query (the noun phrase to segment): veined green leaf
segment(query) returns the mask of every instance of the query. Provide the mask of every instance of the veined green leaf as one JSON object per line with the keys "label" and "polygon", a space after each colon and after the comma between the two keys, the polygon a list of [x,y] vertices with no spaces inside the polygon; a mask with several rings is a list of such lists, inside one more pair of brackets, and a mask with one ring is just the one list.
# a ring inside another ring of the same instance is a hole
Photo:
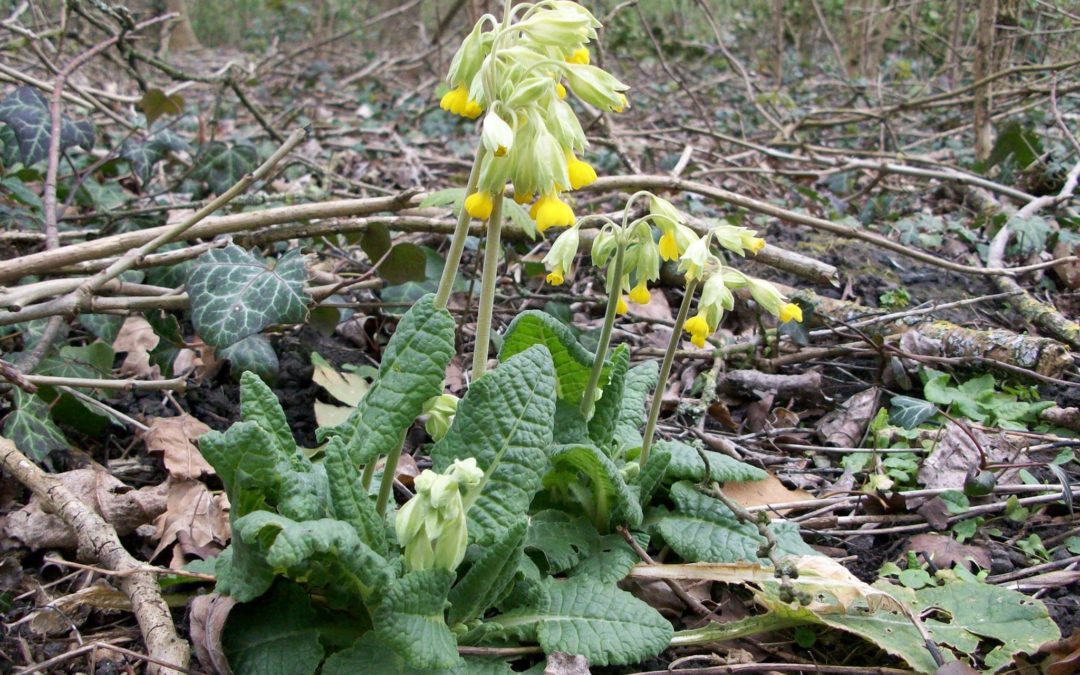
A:
{"label": "veined green leaf", "polygon": [[454,625],[482,617],[484,611],[498,602],[505,593],[517,572],[522,554],[522,549],[527,523],[523,518],[515,525],[505,530],[497,540],[485,549],[481,556],[449,593],[450,606],[448,623]]}
{"label": "veined green leaf", "polygon": [[465,188],[447,188],[426,194],[419,205],[419,208],[425,208],[440,207],[458,204],[464,199],[465,193]]}
{"label": "veined green leaf", "polygon": [[651,500],[653,495],[666,476],[667,469],[671,462],[672,456],[669,447],[659,445],[651,450],[646,466],[642,467],[637,479],[639,490],[638,498],[642,508],[646,507]]}
{"label": "veined green leaf", "polygon": [[308,299],[302,288],[308,276],[299,249],[291,250],[270,266],[233,243],[221,249],[212,249],[198,258],[188,274],[187,287],[192,307],[191,318],[197,333],[206,343],[216,347],[225,347],[277,323],[299,323],[306,317]]}
{"label": "veined green leaf", "polygon": [[240,391],[240,404],[241,416],[244,421],[256,423],[269,433],[274,451],[280,460],[288,459],[296,453],[297,447],[286,417],[277,397],[266,383],[254,373],[245,373],[241,376]]}
{"label": "veined green leaf", "polygon": [[893,422],[902,426],[906,429],[912,429],[936,415],[938,411],[935,405],[926,401],[906,396],[893,396],[891,400],[890,418]]}
{"label": "veined green leaf", "polygon": [[421,413],[425,401],[442,393],[446,368],[455,352],[456,325],[452,317],[445,309],[435,309],[433,294],[419,299],[402,319],[384,352],[378,376],[352,416],[354,431],[348,445],[349,453],[356,467],[374,461],[398,447],[408,429]]}
{"label": "veined green leaf", "polygon": [[57,355],[50,356],[43,360],[36,370],[37,374],[49,376],[92,379],[103,378],[107,379],[111,377],[114,352],[111,346],[101,341],[96,341],[87,345],[79,347],[65,346],[60,348]]}
{"label": "veined green leaf", "polygon": [[[675,513],[656,511],[649,515],[664,540],[682,559],[692,562],[720,562],[759,561],[758,550],[764,540],[753,523],[741,523],[732,511],[718,500],[698,492],[691,482],[681,481],[673,485],[670,494],[676,505]],[[815,551],[802,541],[794,523],[774,522],[768,526],[776,536],[779,553],[785,555],[815,555]]]}
{"label": "veined green leaf", "polygon": [[70,447],[64,435],[51,419],[48,405],[37,395],[29,394],[15,387],[13,391],[15,410],[7,416],[4,426],[4,436],[12,440],[18,449],[32,459],[51,468],[50,453],[55,450],[65,450]]}
{"label": "veined green leaf", "polygon": [[531,516],[525,544],[525,548],[542,556],[547,565],[546,569],[547,573],[553,575],[561,573],[577,565],[592,549],[599,537],[594,527],[585,518],[572,516],[564,511],[551,509],[538,512]]}
{"label": "veined green leaf", "polygon": [[272,383],[276,380],[279,368],[279,360],[269,339],[263,335],[255,334],[242,339],[222,349],[218,355],[221,359],[229,361],[233,374],[251,372],[257,375],[266,382]]}
{"label": "veined green leaf", "polygon": [[[610,534],[599,537],[593,544],[593,550],[583,560],[568,571],[570,577],[586,576],[606,584],[613,584],[624,578],[636,564],[642,561],[620,534]],[[634,538],[643,549],[648,548],[649,536],[643,532],[633,532]]]}
{"label": "veined green leaf", "polygon": [[545,653],[563,652],[585,656],[591,665],[621,665],[637,663],[658,654],[666,648],[673,633],[672,625],[654,609],[629,593],[586,576],[580,576],[563,581],[551,579],[546,583],[546,600],[538,607],[516,610],[495,618],[494,622],[513,632],[525,635],[534,632]]}
{"label": "veined green leaf", "polygon": [[588,479],[592,503],[586,506],[598,529],[605,533],[613,524],[635,527],[641,524],[642,516],[641,506],[626,484],[618,468],[601,450],[591,445],[578,444],[557,447],[551,451],[550,458],[556,469],[568,470]]}
{"label": "veined green leaf", "polygon": [[[0,119],[13,133],[19,149],[18,158],[27,167],[46,159],[52,135],[51,118],[47,100],[34,88],[29,86],[20,86],[8,94],[0,103]],[[61,152],[76,146],[89,150],[94,146],[94,126],[88,119],[77,123],[62,114],[60,146]]]}
{"label": "veined green leaf", "polygon": [[321,671],[322,675],[356,675],[360,673],[370,673],[374,675],[511,675],[515,672],[501,660],[471,656],[464,656],[460,664],[452,667],[432,670],[411,667],[404,658],[379,639],[374,632],[368,632],[350,647],[331,656],[326,662]]}
{"label": "veined green leaf", "polygon": [[[580,404],[590,373],[595,356],[579,344],[569,327],[547,313],[536,310],[528,310],[519,314],[511,323],[506,330],[499,357],[503,361],[535,345],[544,345],[550,353],[554,365],[557,397],[573,405]],[[605,365],[600,380],[602,386],[610,377],[610,365]]]}
{"label": "veined green leaf", "polygon": [[[708,461],[710,479],[721,483],[728,482],[763,480],[767,475],[765,471],[722,454],[707,450],[699,450],[687,444],[678,441],[664,440],[653,445],[654,450],[670,453],[671,457],[664,476],[669,480],[688,480],[699,482],[705,479],[705,460]],[[638,453],[631,451],[630,455],[635,458]]]}
{"label": "veined green leaf", "polygon": [[444,471],[454,460],[474,457],[485,474],[484,481],[466,497],[471,503],[468,513],[468,529],[471,541],[480,544],[490,544],[504,531],[520,520],[541,485],[541,479],[549,465],[547,450],[552,438],[552,423],[555,407],[554,381],[550,356],[543,346],[534,346],[508,359],[473,383],[460,402],[451,428],[431,452],[436,471]]}
{"label": "veined green leaf", "polygon": [[618,453],[626,453],[630,448],[640,447],[642,443],[641,428],[645,421],[645,403],[649,395],[657,386],[659,366],[656,361],[647,361],[630,369],[626,375],[618,418],[614,433]]}
{"label": "veined green leaf", "polygon": [[622,410],[623,398],[630,358],[629,349],[625,344],[620,344],[612,353],[610,358],[611,366],[610,376],[602,391],[600,399],[596,401],[593,416],[588,422],[589,435],[593,443],[611,457],[619,450],[615,432]]}
{"label": "veined green leaf", "polygon": [[214,468],[224,485],[230,501],[232,516],[239,517],[263,507],[267,503],[276,503],[279,495],[281,476],[278,470],[280,464],[288,462],[288,456],[283,455],[273,434],[260,423],[253,421],[243,421],[233,425],[225,432],[209,431],[198,439],[199,448],[204,457]]}
{"label": "veined green leaf", "polygon": [[219,141],[212,141],[201,146],[191,174],[192,178],[207,182],[214,193],[221,195],[247,174],[255,169],[258,161],[258,154],[254,147],[247,145],[235,144],[231,146]]}
{"label": "veined green leaf", "polygon": [[412,572],[394,582],[386,593],[374,616],[375,632],[378,638],[389,645],[412,666],[423,669],[451,668],[461,663],[456,648],[456,640],[443,619],[444,604],[454,576],[452,572],[440,568]]}
{"label": "veined green leaf", "polygon": [[295,584],[281,583],[270,593],[254,602],[238,605],[230,612],[222,641],[232,671],[237,675],[307,675],[315,673],[324,655],[315,614],[306,591]]}
{"label": "veined green leaf", "polygon": [[382,556],[387,555],[388,547],[384,521],[377,513],[371,497],[361,484],[359,474],[349,457],[344,441],[338,436],[328,442],[324,449],[325,455],[324,462],[329,483],[330,496],[336,518],[352,525],[366,544]]}

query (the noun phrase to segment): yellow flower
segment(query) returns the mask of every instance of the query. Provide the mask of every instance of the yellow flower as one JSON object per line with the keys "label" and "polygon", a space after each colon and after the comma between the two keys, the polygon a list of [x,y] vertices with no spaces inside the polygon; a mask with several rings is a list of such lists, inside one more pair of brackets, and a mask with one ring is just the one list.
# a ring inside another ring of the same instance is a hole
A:
{"label": "yellow flower", "polygon": [[515,192],[513,199],[517,204],[522,205],[526,204],[532,201],[533,197],[532,193],[525,192],[518,194],[520,193]]}
{"label": "yellow flower", "polygon": [[535,219],[538,231],[542,233],[551,227],[561,227],[573,225],[575,218],[573,211],[569,205],[559,199],[558,194],[550,193],[540,197],[530,210],[530,215]]}
{"label": "yellow flower", "polygon": [[588,65],[590,62],[590,54],[587,48],[582,47],[573,51],[570,56],[566,58],[566,62],[577,64]]}
{"label": "yellow flower", "polygon": [[685,321],[683,329],[691,336],[691,342],[698,347],[705,347],[706,339],[712,332],[707,320],[703,314],[700,313]]}
{"label": "yellow flower", "polygon": [[576,190],[588,185],[596,181],[597,175],[593,167],[588,163],[579,159],[570,152],[566,152],[567,166],[567,172],[570,179],[571,188]]}
{"label": "yellow flower", "polygon": [[482,107],[475,101],[469,99],[459,114],[470,119],[475,119],[481,115],[483,111]]}
{"label": "yellow flower", "polygon": [[561,82],[556,82],[556,93],[559,99],[564,100],[567,95],[567,91],[565,87]]}
{"label": "yellow flower", "polygon": [[455,114],[459,114],[463,110],[468,98],[468,92],[462,84],[444,94],[440,101],[440,106],[442,109]]}
{"label": "yellow flower", "polygon": [[676,260],[680,255],[674,234],[672,233],[663,233],[659,240],[659,249],[661,258],[666,261]]}
{"label": "yellow flower", "polygon": [[557,267],[546,276],[546,282],[554,286],[558,286],[564,284],[564,277],[560,267]]}
{"label": "yellow flower", "polygon": [[789,302],[782,306],[780,309],[778,317],[780,322],[785,322],[794,321],[800,323],[803,321],[802,309],[798,305]]}
{"label": "yellow flower", "polygon": [[624,315],[628,313],[629,309],[628,305],[624,297],[620,297],[616,306],[616,315]]}
{"label": "yellow flower", "polygon": [[490,217],[493,207],[493,200],[490,193],[481,191],[473,193],[466,198],[464,206],[468,214],[473,218],[480,220],[486,220]]}
{"label": "yellow flower", "polygon": [[766,244],[765,240],[763,238],[755,237],[751,237],[748,242],[748,246],[747,247],[751,252],[756,254],[764,248]]}
{"label": "yellow flower", "polygon": [[619,105],[613,106],[611,108],[612,112],[619,113],[623,112],[624,109],[629,106],[628,100],[625,94],[618,94],[621,101]]}
{"label": "yellow flower", "polygon": [[645,281],[641,281],[629,292],[629,299],[633,302],[640,305],[648,304],[651,299],[651,295]]}

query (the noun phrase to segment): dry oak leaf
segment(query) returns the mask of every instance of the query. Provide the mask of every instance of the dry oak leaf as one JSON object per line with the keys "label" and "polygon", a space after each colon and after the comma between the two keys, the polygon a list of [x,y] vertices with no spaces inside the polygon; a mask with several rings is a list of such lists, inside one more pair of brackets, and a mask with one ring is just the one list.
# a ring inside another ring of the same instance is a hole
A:
{"label": "dry oak leaf", "polygon": [[210,430],[208,426],[190,415],[185,414],[175,417],[157,417],[149,421],[149,429],[142,434],[148,452],[161,455],[169,475],[177,480],[198,479],[202,474],[213,475],[214,471],[211,465],[203,458],[194,441]]}
{"label": "dry oak leaf", "polygon": [[[126,485],[110,474],[96,469],[79,469],[54,475],[78,498],[93,509],[122,536],[130,534],[140,526],[152,521],[166,509],[166,485],[149,486],[137,490]],[[32,550],[48,548],[74,549],[79,545],[75,533],[59,517],[44,511],[38,498],[34,495],[26,506],[8,515],[5,530],[6,535],[21,542]]]}
{"label": "dry oak leaf", "polygon": [[213,495],[203,483],[189,480],[179,481],[169,480],[168,485],[167,508],[154,522],[159,543],[150,559],[156,559],[158,555],[171,546],[173,547],[169,568],[180,569],[187,561],[187,556],[195,556],[205,560],[217,555],[224,549],[230,537],[229,506],[224,494]]}
{"label": "dry oak leaf", "polygon": [[[723,485],[723,494],[746,508],[758,506],[800,501],[812,500],[815,496],[801,489],[788,489],[775,475],[770,474],[764,480],[728,482]],[[780,510],[776,513],[784,514],[789,510]]]}
{"label": "dry oak leaf", "polygon": [[113,350],[118,353],[122,352],[127,353],[119,369],[120,376],[127,378],[161,379],[160,367],[156,365],[150,366],[150,352],[158,345],[160,338],[146,319],[140,316],[131,316],[126,319],[113,342]]}
{"label": "dry oak leaf", "polygon": [[231,610],[236,605],[236,599],[212,593],[195,597],[190,604],[190,631],[193,646],[199,661],[207,671],[227,675],[233,675],[222,645],[222,639],[227,619]]}

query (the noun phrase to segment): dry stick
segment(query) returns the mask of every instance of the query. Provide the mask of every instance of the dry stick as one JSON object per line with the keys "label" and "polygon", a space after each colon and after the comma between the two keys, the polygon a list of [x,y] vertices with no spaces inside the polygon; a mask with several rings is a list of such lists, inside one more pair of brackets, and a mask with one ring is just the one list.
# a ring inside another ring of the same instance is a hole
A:
{"label": "dry stick", "polygon": [[12,314],[23,317],[34,315],[42,316],[46,314],[69,316],[93,306],[93,294],[133,266],[145,256],[180,236],[249,187],[253,182],[265,178],[280,160],[286,156],[306,135],[302,128],[292,133],[283,145],[254,172],[246,175],[234,185],[194,214],[178,224],[161,228],[157,235],[137,248],[131,249],[103,270],[85,280],[79,287],[65,295],[15,313],[0,313],[0,322],[11,320]]}
{"label": "dry stick", "polygon": [[149,672],[160,673],[186,669],[190,659],[189,645],[177,635],[170,610],[163,598],[156,578],[142,570],[143,565],[136,560],[124,549],[114,529],[89,507],[81,501],[55,477],[47,474],[21,453],[9,439],[0,438],[0,466],[33,492],[47,510],[59,516],[75,533],[78,539],[80,554],[87,558],[96,559],[104,566],[120,572],[137,570],[119,579],[120,588],[130,600],[150,657],[157,663],[172,664],[180,668],[152,668]]}

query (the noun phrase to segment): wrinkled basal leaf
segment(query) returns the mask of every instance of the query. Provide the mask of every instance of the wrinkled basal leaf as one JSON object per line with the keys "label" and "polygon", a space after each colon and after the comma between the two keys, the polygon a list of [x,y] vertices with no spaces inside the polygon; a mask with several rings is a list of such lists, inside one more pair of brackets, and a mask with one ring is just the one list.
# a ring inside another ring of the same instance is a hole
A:
{"label": "wrinkled basal leaf", "polygon": [[[705,460],[709,467],[709,478],[720,483],[761,480],[768,476],[765,471],[717,452],[706,450],[699,450],[683,442],[671,440],[656,442],[652,449],[669,453],[671,457],[665,473],[666,480],[688,480],[699,482],[705,479]],[[637,457],[637,452],[631,451],[631,458]]]}
{"label": "wrinkled basal leaf", "polygon": [[412,666],[426,669],[447,668],[460,664],[456,640],[443,619],[444,605],[454,574],[442,568],[412,572],[394,582],[386,593],[374,617],[375,632],[378,638],[389,645]]}
{"label": "wrinkled basal leaf", "polygon": [[546,451],[551,442],[555,400],[551,358],[547,350],[536,345],[510,358],[472,384],[460,402],[450,430],[431,452],[436,471],[445,470],[454,460],[474,457],[485,474],[483,482],[472,494],[479,493],[468,512],[468,529],[471,541],[484,545],[495,540],[501,532],[518,522],[541,486],[541,479],[549,465]]}
{"label": "wrinkled basal leaf", "polygon": [[319,640],[319,631],[307,592],[295,584],[280,582],[274,591],[253,602],[237,605],[230,613],[224,633],[223,643],[230,666],[235,675],[309,675],[315,672],[324,655],[324,650]]}
{"label": "wrinkled basal leaf", "polygon": [[191,318],[197,333],[206,343],[216,347],[228,346],[260,331],[272,324],[302,322],[306,316],[308,299],[303,289],[307,274],[300,251],[295,248],[270,266],[233,243],[224,248],[211,250],[199,257],[188,275],[187,286],[192,308]]}
{"label": "wrinkled basal leaf", "polygon": [[[590,376],[594,355],[579,344],[569,327],[547,313],[536,310],[527,310],[517,315],[506,330],[499,356],[500,360],[505,360],[535,345],[544,345],[550,354],[555,368],[555,380],[558,398],[574,405],[580,404]],[[605,365],[600,380],[601,384],[606,383],[610,375],[610,365]]]}

